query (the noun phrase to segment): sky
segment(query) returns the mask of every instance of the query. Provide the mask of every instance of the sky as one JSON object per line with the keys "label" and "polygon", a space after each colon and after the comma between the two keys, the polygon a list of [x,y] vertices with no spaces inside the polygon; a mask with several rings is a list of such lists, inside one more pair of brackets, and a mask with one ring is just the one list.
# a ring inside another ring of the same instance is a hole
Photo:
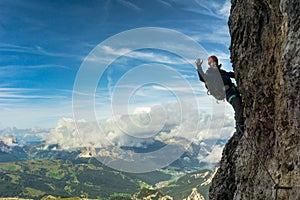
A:
{"label": "sky", "polygon": [[[204,110],[211,105],[213,100],[207,97],[205,88],[199,81],[193,65],[180,56],[166,50],[180,48],[180,52],[188,52],[193,50],[179,42],[175,47],[167,47],[170,43],[164,44],[163,36],[159,44],[167,49],[144,48],[133,50],[128,47],[126,37],[136,30],[141,31],[148,27],[170,34],[184,35],[192,40],[204,49],[206,53],[199,52],[199,56],[216,55],[225,70],[232,70],[229,58],[229,52],[230,38],[227,24],[230,10],[230,0],[153,0],[149,1],[133,0],[65,1],[61,0],[50,1],[26,0],[0,0],[0,129],[8,127],[28,128],[37,127],[55,128],[61,119],[81,117],[74,112],[74,102],[86,109],[84,99],[79,99],[84,95],[77,88],[83,89],[92,79],[93,75],[100,75],[98,71],[94,74],[84,74],[84,66],[92,60],[100,66],[97,70],[104,69],[100,77],[96,77],[97,85],[92,87],[87,91],[94,91],[93,97],[94,104],[90,106],[99,121],[108,119],[115,115],[120,116],[130,113],[147,113],[156,106],[166,109],[171,101],[187,101],[195,96],[197,102],[193,106]],[[147,34],[137,40],[141,46],[145,48],[147,42],[156,44],[154,34]],[[113,39],[117,39],[123,35],[127,36],[118,43],[114,43]],[[225,104],[226,111],[232,115],[232,109]],[[110,65],[104,68],[101,64],[106,62]],[[113,55],[115,59],[111,61],[109,55]],[[174,45],[178,41],[174,35]],[[148,77],[156,77],[153,81]],[[79,97],[78,101],[73,97]]]}

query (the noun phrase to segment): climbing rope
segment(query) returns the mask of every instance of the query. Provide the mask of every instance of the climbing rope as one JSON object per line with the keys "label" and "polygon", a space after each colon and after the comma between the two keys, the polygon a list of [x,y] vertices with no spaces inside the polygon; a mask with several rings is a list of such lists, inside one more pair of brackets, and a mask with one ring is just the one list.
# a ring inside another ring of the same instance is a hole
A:
{"label": "climbing rope", "polygon": [[275,190],[275,195],[274,200],[277,200],[278,196],[278,190],[281,189],[286,190],[290,190],[293,188],[290,186],[281,186],[276,182],[267,168],[263,162],[258,155],[254,147],[254,146],[250,140],[244,133],[245,132],[241,129],[240,125],[237,125],[237,126],[239,130],[242,134],[241,138],[242,137],[244,137],[246,141],[250,147],[252,151],[253,151],[255,156],[259,162],[264,171],[266,172],[269,177],[272,181],[274,185],[273,187]]}

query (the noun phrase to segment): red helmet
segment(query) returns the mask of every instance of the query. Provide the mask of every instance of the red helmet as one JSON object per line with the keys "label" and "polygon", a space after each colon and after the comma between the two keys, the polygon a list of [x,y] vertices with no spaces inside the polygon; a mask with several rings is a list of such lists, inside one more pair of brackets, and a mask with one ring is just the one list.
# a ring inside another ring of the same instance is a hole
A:
{"label": "red helmet", "polygon": [[215,56],[213,55],[208,58],[208,63],[212,62],[210,61],[215,61],[218,65],[218,58]]}

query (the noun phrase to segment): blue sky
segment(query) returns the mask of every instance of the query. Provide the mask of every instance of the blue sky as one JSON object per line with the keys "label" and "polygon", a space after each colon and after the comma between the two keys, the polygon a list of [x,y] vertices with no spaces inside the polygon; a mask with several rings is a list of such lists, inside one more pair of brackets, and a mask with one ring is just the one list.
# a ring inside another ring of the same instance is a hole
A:
{"label": "blue sky", "polygon": [[[65,117],[73,117],[72,104],[73,88],[77,73],[84,60],[97,45],[109,38],[124,31],[144,27],[155,27],[172,29],[190,37],[202,46],[208,53],[217,55],[226,70],[231,70],[231,65],[229,61],[229,50],[230,38],[227,24],[230,7],[230,0],[189,0],[185,1],[177,0],[112,0],[90,1],[66,1],[0,0],[0,11],[0,128],[16,126],[20,128],[41,127],[55,127],[58,120]],[[185,64],[181,58],[171,53],[158,50],[144,49],[119,58],[107,68],[97,87],[96,95],[99,99],[96,110],[99,119],[105,119],[111,115],[111,100],[114,86],[119,83],[120,79],[135,66],[144,64],[154,60],[169,66],[186,78],[196,91],[199,96],[204,92],[202,84],[199,84],[195,69]],[[135,90],[134,94],[130,99],[133,107],[147,107],[174,98],[173,89],[167,90],[159,85],[148,84]],[[165,77],[171,81],[174,86],[174,91],[180,90],[180,85],[176,85],[176,78]],[[106,49],[117,55],[123,49]],[[167,74],[157,73],[157,76],[164,76]],[[148,74],[140,74],[141,79]]]}

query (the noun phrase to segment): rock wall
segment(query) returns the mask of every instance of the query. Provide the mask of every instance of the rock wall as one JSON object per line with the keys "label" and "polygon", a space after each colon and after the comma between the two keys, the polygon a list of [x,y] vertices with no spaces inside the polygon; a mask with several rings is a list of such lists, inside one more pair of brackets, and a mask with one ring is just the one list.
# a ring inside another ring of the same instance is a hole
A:
{"label": "rock wall", "polygon": [[[244,114],[246,118],[246,134],[241,139],[234,135],[224,149],[220,167],[212,183],[210,190],[210,199],[227,200],[225,199],[258,200],[278,199],[287,200],[300,200],[300,29],[300,0],[232,0],[231,14],[229,20],[229,25],[231,37],[231,58],[237,81],[238,87],[241,92],[245,106]],[[291,190],[282,189],[274,190],[274,182],[282,186],[292,186]],[[269,172],[265,170],[264,165]]]}

